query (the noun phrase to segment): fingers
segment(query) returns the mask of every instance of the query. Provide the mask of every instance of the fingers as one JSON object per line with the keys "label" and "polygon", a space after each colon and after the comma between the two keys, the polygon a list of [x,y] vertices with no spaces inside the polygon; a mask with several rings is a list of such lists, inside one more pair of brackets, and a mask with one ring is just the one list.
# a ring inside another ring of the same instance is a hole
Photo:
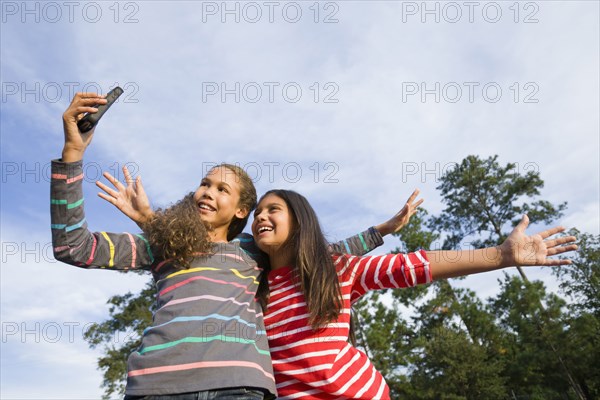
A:
{"label": "fingers", "polygon": [[[119,192],[116,191],[99,181],[97,181],[96,184],[99,188],[103,190],[108,195],[115,199],[119,196]],[[99,196],[105,199],[107,199],[101,195],[107,196],[102,193],[99,193]]]}
{"label": "fingers", "polygon": [[412,203],[419,194],[420,193],[419,189],[415,189],[409,198],[407,202],[408,204]]}
{"label": "fingers", "polygon": [[547,250],[547,255],[550,256],[560,254],[571,251],[574,251],[578,249],[578,246],[574,244],[566,246],[555,247],[548,249]]}
{"label": "fingers", "polygon": [[521,220],[514,229],[514,231],[519,231],[517,232],[523,233],[527,228],[529,224],[529,219],[527,215],[525,214],[524,214]]}
{"label": "fingers", "polygon": [[568,265],[572,264],[572,261],[568,259],[548,259],[544,262],[543,266],[553,266]]}
{"label": "fingers", "polygon": [[114,197],[106,195],[105,193],[99,192],[98,195],[101,198],[105,200],[114,205],[116,205],[117,200]]}
{"label": "fingers", "polygon": [[98,111],[97,107],[98,105],[108,103],[104,96],[96,94],[98,93],[86,92],[75,93],[71,103],[63,115],[63,119],[67,122],[71,118],[78,122],[83,117],[85,113],[94,113]]}
{"label": "fingers", "polygon": [[415,203],[413,204],[416,198],[420,193],[420,189],[415,189],[407,201],[404,207],[400,210],[399,214],[405,214],[409,212],[410,211],[409,217],[410,216],[411,216],[415,213],[417,208],[423,203],[424,199],[420,199]]}
{"label": "fingers", "polygon": [[81,93],[76,93],[73,98],[69,108],[89,107],[94,108],[94,106],[101,104],[106,104],[107,102],[105,96],[100,95],[96,93],[86,92]]}
{"label": "fingers", "polygon": [[546,246],[549,248],[565,244],[575,242],[577,237],[573,236],[566,236],[568,237],[563,237],[549,240],[545,241]]}
{"label": "fingers", "polygon": [[136,179],[136,193],[137,195],[146,196],[144,187],[143,187],[140,174],[138,175]]}
{"label": "fingers", "polygon": [[418,202],[412,205],[407,204],[398,214],[400,216],[406,216],[411,217],[417,213],[418,211],[419,206],[423,203],[424,199],[420,199]]}
{"label": "fingers", "polygon": [[94,103],[88,106],[82,105],[84,106],[78,106],[73,109],[72,114],[75,114],[75,116],[78,120],[82,118],[83,118],[84,114],[87,113],[95,113],[99,110],[95,107],[97,103]]}
{"label": "fingers", "polygon": [[85,98],[100,98],[102,99],[106,97],[105,95],[102,95],[95,92],[76,92],[74,96],[74,99]]}
{"label": "fingers", "polygon": [[125,181],[128,185],[128,186],[133,184],[134,182],[134,181],[126,165],[124,165],[122,169],[124,174],[125,180]]}
{"label": "fingers", "polygon": [[77,104],[80,106],[88,106],[92,107],[99,104],[103,104],[107,103],[107,99],[100,97],[87,97],[85,98],[81,98],[77,101],[76,105]]}
{"label": "fingers", "polygon": [[75,111],[80,114],[85,113],[96,113],[98,110],[98,106],[102,104],[106,104],[107,100],[106,99],[94,97],[95,98],[84,98],[80,99],[75,108]]}
{"label": "fingers", "polygon": [[424,202],[424,199],[420,199],[417,203],[415,203],[413,207],[414,207],[415,210],[414,210],[416,213],[416,209]]}
{"label": "fingers", "polygon": [[91,92],[79,92],[74,95],[71,105],[86,105],[88,106],[98,104],[103,104],[107,103],[106,96]]}
{"label": "fingers", "polygon": [[544,239],[545,239],[548,237],[563,231],[565,230],[565,228],[561,226],[557,226],[557,227],[552,228],[539,233],[540,236]]}
{"label": "fingers", "polygon": [[[129,171],[125,165],[123,169],[125,180],[127,184],[127,188],[116,178],[107,172],[103,172],[103,176],[120,192],[124,192],[130,187],[134,187],[134,191],[137,192],[145,193],[141,181],[141,175],[134,179]],[[106,192],[110,194],[116,195],[118,193],[107,186],[103,183],[97,180],[96,185]]]}
{"label": "fingers", "polygon": [[103,175],[108,181],[112,183],[114,187],[118,189],[120,191],[125,189],[124,185],[117,179],[109,173],[108,172],[104,172]]}

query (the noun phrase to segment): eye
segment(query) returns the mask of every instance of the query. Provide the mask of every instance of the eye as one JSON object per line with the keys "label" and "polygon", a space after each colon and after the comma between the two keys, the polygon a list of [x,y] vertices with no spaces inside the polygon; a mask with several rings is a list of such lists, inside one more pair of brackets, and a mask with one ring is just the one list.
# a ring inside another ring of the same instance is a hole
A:
{"label": "eye", "polygon": [[229,190],[225,187],[220,187],[219,190],[220,192],[229,193]]}
{"label": "eye", "polygon": [[200,187],[207,186],[208,186],[208,182],[204,181],[203,180],[200,184]]}

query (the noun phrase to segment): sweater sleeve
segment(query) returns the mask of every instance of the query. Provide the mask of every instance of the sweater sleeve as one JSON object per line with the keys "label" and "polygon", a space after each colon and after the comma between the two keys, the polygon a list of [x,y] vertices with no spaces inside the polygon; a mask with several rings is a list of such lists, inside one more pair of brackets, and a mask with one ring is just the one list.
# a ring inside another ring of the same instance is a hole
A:
{"label": "sweater sleeve", "polygon": [[269,259],[266,253],[262,252],[258,247],[252,235],[245,233],[240,233],[232,242],[239,242],[241,248],[250,258],[254,260],[260,269],[269,269]]}
{"label": "sweater sleeve", "polygon": [[431,283],[432,278],[429,261],[424,250],[405,254],[390,254],[379,256],[358,257],[345,255],[334,255],[334,262],[339,272],[340,279],[343,286],[351,286],[351,302],[355,301],[371,290],[402,288],[412,287],[421,284]]}
{"label": "sweater sleeve", "polygon": [[153,258],[148,241],[141,234],[97,232],[92,233],[88,230],[84,210],[84,202],[82,186],[83,178],[82,161],[71,163],[67,163],[57,160],[53,160],[51,166],[51,223],[53,250],[56,259],[63,262],[85,268],[108,268],[120,270],[135,269],[148,269],[153,262]]}
{"label": "sweater sleeve", "polygon": [[330,244],[330,252],[335,253],[351,254],[354,255],[361,256],[368,253],[383,244],[383,239],[380,233],[373,226],[367,230],[338,242]]}

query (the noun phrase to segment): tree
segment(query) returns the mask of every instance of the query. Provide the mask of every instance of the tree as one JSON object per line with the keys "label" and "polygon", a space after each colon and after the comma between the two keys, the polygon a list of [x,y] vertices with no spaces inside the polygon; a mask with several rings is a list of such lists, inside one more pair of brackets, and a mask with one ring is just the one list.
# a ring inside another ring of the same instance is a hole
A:
{"label": "tree", "polygon": [[423,349],[416,359],[410,376],[413,389],[408,398],[415,399],[436,399],[459,400],[477,399],[502,400],[507,398],[505,387],[505,378],[501,375],[502,369],[502,363],[498,360],[491,359],[485,347],[472,342],[468,336],[463,330],[446,327],[437,327],[431,333],[431,337],[420,336],[418,347]]}
{"label": "tree", "polygon": [[523,196],[530,201],[536,196],[540,196],[540,190],[545,185],[537,171],[529,171],[523,175],[516,168],[516,164],[509,163],[505,166],[500,166],[495,156],[484,159],[471,155],[444,174],[437,189],[441,191],[442,201],[446,206],[439,217],[433,218],[430,223],[430,228],[448,232],[443,248],[448,249],[456,248],[467,237],[473,235],[484,236],[472,241],[471,245],[476,248],[496,245],[504,240],[509,232],[504,230],[509,222],[513,227],[517,225],[523,213],[527,213],[532,224],[539,222],[550,223],[561,216],[566,207],[566,203],[555,205],[543,200],[530,202],[522,201]]}
{"label": "tree", "polygon": [[503,373],[507,378],[511,392],[516,395],[527,396],[532,399],[562,399],[564,394],[568,393],[573,382],[564,378],[565,370],[571,374],[573,370],[572,365],[566,365],[564,342],[563,321],[565,301],[553,294],[547,294],[542,281],[528,282],[517,277],[505,275],[504,280],[500,282],[501,292],[490,301],[490,306],[504,334],[503,347],[505,351],[504,357],[506,361]]}
{"label": "tree", "polygon": [[149,280],[143,290],[135,296],[130,292],[123,295],[116,295],[108,299],[110,319],[98,324],[94,324],[85,332],[84,338],[92,349],[103,344],[105,355],[98,359],[98,368],[103,371],[103,380],[102,385],[105,389],[104,398],[109,398],[114,394],[124,395],[127,372],[127,357],[139,347],[143,330],[152,324],[152,311],[155,305],[155,288],[152,280]]}
{"label": "tree", "polygon": [[[442,201],[447,206],[439,216],[430,220],[430,228],[440,227],[448,234],[444,242],[443,248],[448,249],[457,248],[465,238],[474,235],[479,235],[470,242],[474,248],[499,245],[507,236],[510,231],[504,230],[508,225],[511,229],[518,223],[523,213],[527,213],[531,223],[543,222],[548,224],[561,216],[566,207],[566,203],[555,205],[543,200],[535,200],[544,184],[537,171],[531,170],[521,175],[513,162],[501,167],[497,160],[498,156],[482,159],[471,154],[441,177],[441,184],[436,188],[441,191]],[[552,349],[552,353],[567,380],[579,398],[583,398],[568,366],[565,362],[557,345],[558,337],[551,332],[552,326],[545,327],[544,321],[538,320],[533,324],[538,330],[539,337],[543,338],[547,349]],[[524,282],[529,281],[521,268],[517,268]],[[536,316],[526,314],[521,317],[527,320]],[[540,301],[539,306],[543,313],[547,313]]]}
{"label": "tree", "polygon": [[587,398],[592,399],[600,398],[600,366],[597,360],[600,360],[600,235],[594,235],[573,230],[568,233],[578,237],[579,250],[573,259],[573,264],[566,268],[554,269],[553,273],[560,281],[560,289],[571,301],[568,307],[569,311],[562,324],[567,328],[565,332],[566,337],[564,343],[567,360],[573,368],[577,383]]}
{"label": "tree", "polygon": [[[497,335],[493,318],[472,291],[454,289],[445,281],[437,281],[433,285],[368,294],[358,307],[361,317],[363,334],[359,341],[368,352],[377,369],[386,377],[393,398],[430,399],[469,399],[473,398],[502,399],[506,397],[504,379],[501,375],[502,362],[490,348],[497,347],[493,338]],[[434,247],[433,243],[441,237],[438,233],[424,230],[429,214],[424,210],[420,210],[399,234],[400,246],[395,252],[405,252]],[[467,326],[475,327],[475,334]]]}
{"label": "tree", "polygon": [[423,399],[506,399],[505,379],[502,374],[503,366],[503,359],[498,357],[500,336],[493,317],[472,290],[452,288],[445,280],[434,283],[427,299],[419,305],[413,318],[416,334],[413,362],[409,370],[410,381],[412,392],[408,398]]}
{"label": "tree", "polygon": [[573,264],[567,268],[562,268],[554,269],[553,274],[561,280],[560,287],[561,291],[567,295],[572,301],[570,307],[571,311],[578,313],[592,313],[596,318],[600,319],[600,235],[595,235],[579,232],[576,228],[568,233],[578,237],[579,249],[573,259]]}
{"label": "tree", "polygon": [[[409,367],[410,381],[397,388],[390,384],[392,392],[408,394],[410,398],[440,398],[501,398],[509,394],[503,383],[507,378],[505,374],[498,373],[506,362],[507,344],[507,333],[495,324],[495,316],[471,291],[453,288],[448,281],[440,281],[433,284],[427,293],[430,298],[417,308],[417,316],[411,325],[414,331],[413,340],[408,342],[411,352],[415,357]],[[415,225],[407,227],[401,233],[401,240],[405,240],[403,251],[414,250],[405,243],[423,242],[425,238],[439,238],[441,233],[445,234],[443,249],[458,248],[466,238],[472,238],[471,247],[494,246],[502,242],[524,212],[529,215],[531,222],[551,222],[560,216],[566,207],[566,203],[555,206],[546,201],[535,200],[544,184],[537,171],[530,171],[523,175],[517,172],[514,164],[500,166],[496,156],[483,160],[476,156],[469,156],[442,176],[439,188],[446,207],[439,217],[414,219]],[[406,305],[423,298],[425,290],[394,291],[394,300]],[[376,323],[365,328],[368,338],[386,335],[384,331],[376,332],[380,325]],[[477,372],[470,374],[471,380],[461,380],[461,376],[455,371],[470,371],[473,362],[478,364]],[[445,361],[431,349],[443,350],[447,353],[456,355],[453,362]],[[381,309],[376,297],[371,297],[371,309]],[[441,376],[453,376],[452,382],[462,382],[457,386],[453,386]],[[548,343],[537,343],[544,353],[548,353]],[[522,320],[531,327],[531,318],[527,315],[521,315]],[[427,225],[431,233],[425,233],[420,225]],[[480,388],[491,389],[484,395],[479,392]],[[533,325],[539,335],[539,323]],[[466,353],[472,356],[465,358],[459,356]],[[555,364],[560,358],[554,356]],[[374,363],[379,367],[376,356]],[[366,346],[372,346],[370,339]]]}
{"label": "tree", "polygon": [[585,399],[600,399],[600,366],[598,362],[600,358],[600,322],[597,317],[590,313],[583,313],[579,315],[566,315],[562,322],[565,328],[563,341],[561,343],[564,347],[565,360],[571,367],[574,379]]}
{"label": "tree", "polygon": [[[389,383],[393,398],[430,399],[498,399],[521,394],[534,398],[558,398],[565,393],[572,398],[584,398],[572,387],[574,382],[586,393],[587,399],[598,398],[600,376],[596,360],[600,358],[598,311],[598,238],[586,238],[590,251],[584,253],[579,263],[584,266],[594,264],[597,268],[581,275],[589,277],[587,281],[576,275],[560,275],[581,306],[572,318],[564,314],[565,303],[555,296],[546,294],[542,283],[507,277],[500,285],[501,293],[485,304],[472,290],[453,288],[449,281],[440,281],[428,286],[370,294],[355,305],[358,345],[364,349]],[[496,156],[485,159],[469,156],[442,177],[439,187],[445,208],[439,216],[430,217],[424,209],[415,215],[399,235],[400,245],[397,251],[407,252],[423,248],[457,248],[468,239],[473,247],[496,245],[504,239],[523,213],[527,213],[531,221],[549,223],[561,216],[567,203],[556,205],[536,199],[544,185],[537,171],[519,174],[514,164],[500,166]],[[104,373],[106,396],[123,390],[127,355],[136,348],[144,327],[149,326],[154,299],[153,285],[150,281],[147,287],[137,295],[128,294],[111,298],[110,318],[91,329],[86,337],[92,347],[104,345],[105,355],[99,359],[99,366]],[[129,339],[117,345],[111,343],[113,336],[121,332],[131,332]],[[565,364],[573,378],[569,381],[564,378]],[[563,357],[561,361],[552,350],[552,346]],[[435,244],[444,237],[443,247]],[[580,286],[571,284],[586,281]]]}
{"label": "tree", "polygon": [[[412,364],[416,331],[414,322],[409,319],[407,309],[414,308],[414,304],[428,292],[429,287],[423,285],[405,290],[387,290],[369,293],[356,303],[353,307],[357,322],[357,345],[365,350],[376,367],[385,377],[393,397],[401,397],[412,391],[406,376],[406,371]],[[430,248],[433,242],[439,239],[439,234],[425,231],[423,225],[427,218],[428,212],[424,209],[419,209],[400,233],[395,235],[400,238],[400,246],[392,252],[406,252],[415,251],[421,248]]]}

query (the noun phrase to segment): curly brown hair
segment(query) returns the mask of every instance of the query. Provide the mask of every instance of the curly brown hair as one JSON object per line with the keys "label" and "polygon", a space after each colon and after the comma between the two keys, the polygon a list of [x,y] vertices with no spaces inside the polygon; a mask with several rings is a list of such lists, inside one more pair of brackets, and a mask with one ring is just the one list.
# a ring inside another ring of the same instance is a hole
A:
{"label": "curly brown hair", "polygon": [[142,226],[155,255],[164,260],[171,260],[176,267],[187,269],[195,253],[205,253],[211,251],[212,247],[205,224],[199,218],[197,205],[193,198],[194,193],[191,192],[178,202],[166,209],[157,209],[151,219]]}
{"label": "curly brown hair", "polygon": [[[199,217],[198,206],[194,199],[194,193],[190,192],[182,199],[168,208],[155,210],[153,217],[147,222],[142,227],[156,256],[164,260],[171,260],[176,266],[184,269],[188,268],[192,259],[196,253],[203,253],[212,252],[213,245],[208,236],[208,228]],[[247,217],[241,219],[234,216],[228,228],[227,240],[231,241],[242,232],[247,223],[251,211],[256,207],[257,199],[256,189],[250,177],[240,166],[223,163],[216,166],[211,170],[219,167],[226,168],[235,174],[236,180],[240,188],[240,198],[237,206],[248,211]]]}

